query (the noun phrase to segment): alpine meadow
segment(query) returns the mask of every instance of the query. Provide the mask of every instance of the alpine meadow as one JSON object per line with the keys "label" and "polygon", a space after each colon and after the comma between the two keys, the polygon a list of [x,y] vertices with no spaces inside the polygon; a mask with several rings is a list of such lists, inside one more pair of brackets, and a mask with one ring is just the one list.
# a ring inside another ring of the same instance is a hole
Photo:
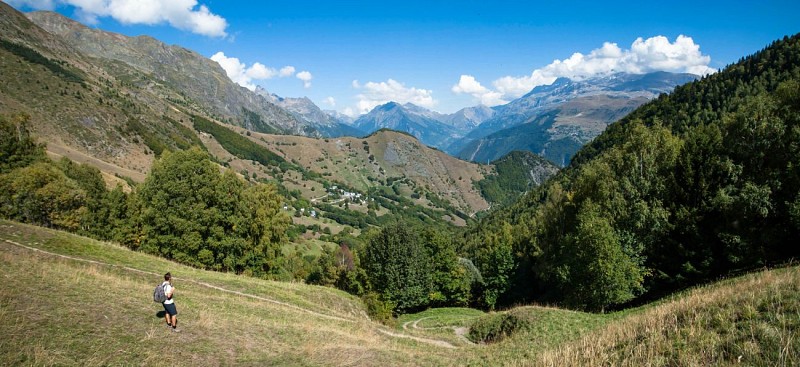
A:
{"label": "alpine meadow", "polygon": [[[509,4],[467,4],[457,9],[413,2],[403,5],[301,4],[305,11],[275,3],[258,5],[118,0],[94,4],[69,0],[41,1],[0,1],[0,332],[0,365],[75,365],[586,366],[800,366],[800,103],[800,37],[790,16],[798,4],[772,4],[751,12],[735,3],[727,18],[717,14],[707,24],[645,5],[638,12],[610,1],[619,21],[589,19],[612,14],[593,5],[578,4],[568,25],[546,17],[528,5],[509,15]],[[153,302],[149,293],[166,278],[171,273],[170,293]],[[750,31],[737,20],[775,18]],[[174,297],[179,327],[169,321],[168,296]],[[642,30],[688,35],[640,37]],[[637,34],[629,49],[617,44]],[[564,10],[553,3],[540,12]]]}

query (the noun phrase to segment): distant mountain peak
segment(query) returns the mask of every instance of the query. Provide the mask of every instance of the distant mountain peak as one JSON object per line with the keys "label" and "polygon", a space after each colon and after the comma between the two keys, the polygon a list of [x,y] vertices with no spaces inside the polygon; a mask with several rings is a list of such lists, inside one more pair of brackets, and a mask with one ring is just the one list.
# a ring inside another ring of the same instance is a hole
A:
{"label": "distant mountain peak", "polygon": [[662,72],[639,74],[619,72],[572,80],[567,78],[559,78],[549,85],[537,86],[523,96],[504,105],[495,107],[495,114],[470,132],[465,138],[457,141],[446,150],[463,158],[482,162],[495,159],[514,149],[532,151],[562,165],[567,164],[572,155],[584,144],[602,132],[608,124],[614,122],[648,100],[670,91],[675,87],[697,79],[697,75]]}

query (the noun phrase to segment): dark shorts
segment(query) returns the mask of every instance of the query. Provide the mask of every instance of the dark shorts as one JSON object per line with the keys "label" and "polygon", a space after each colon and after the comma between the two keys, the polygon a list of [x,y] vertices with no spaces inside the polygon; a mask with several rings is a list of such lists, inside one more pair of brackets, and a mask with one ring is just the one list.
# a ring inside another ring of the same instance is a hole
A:
{"label": "dark shorts", "polygon": [[170,315],[174,316],[178,314],[175,304],[168,304],[164,303],[163,305],[166,312]]}

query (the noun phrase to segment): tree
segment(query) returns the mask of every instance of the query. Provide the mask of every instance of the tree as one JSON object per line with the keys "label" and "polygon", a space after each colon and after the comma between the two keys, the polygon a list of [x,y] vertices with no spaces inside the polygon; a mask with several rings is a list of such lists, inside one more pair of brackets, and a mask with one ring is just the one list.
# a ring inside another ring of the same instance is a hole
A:
{"label": "tree", "polygon": [[432,292],[428,295],[433,306],[465,306],[469,303],[471,283],[471,275],[465,267],[460,263],[452,240],[453,236],[446,232],[428,229],[423,232],[423,237],[433,269],[432,280]]}
{"label": "tree", "polygon": [[386,226],[374,237],[368,243],[363,260],[363,265],[373,289],[382,295],[383,300],[396,304],[395,312],[402,313],[423,308],[429,305],[429,295],[432,289],[432,268],[430,259],[423,243],[416,230],[403,223],[394,223]]}
{"label": "tree", "polygon": [[497,305],[499,299],[510,289],[512,276],[516,268],[516,264],[513,249],[513,244],[512,225],[503,222],[497,231],[491,231],[483,236],[484,244],[478,251],[476,265],[480,271],[483,279],[481,297],[480,301],[485,306],[492,309]]}
{"label": "tree", "polygon": [[279,266],[280,246],[285,241],[290,219],[279,210],[284,200],[272,185],[257,184],[250,186],[230,171],[220,174],[218,167],[212,163],[206,153],[197,148],[179,152],[166,152],[154,165],[150,175],[137,193],[136,205],[141,209],[133,224],[138,227],[139,234],[132,239],[141,241],[142,250],[198,267],[264,276],[277,274]]}
{"label": "tree", "polygon": [[246,263],[248,268],[258,268],[267,273],[275,273],[277,260],[281,255],[281,247],[287,240],[287,232],[291,224],[291,220],[281,209],[285,199],[279,195],[275,186],[271,184],[259,184],[246,188],[242,195],[242,220],[243,236],[248,243],[247,245],[250,250],[250,254]]}
{"label": "tree", "polygon": [[74,181],[69,179],[64,173],[52,164],[45,162],[39,162],[26,167],[20,168],[0,176],[0,214],[8,218],[24,222],[56,228],[74,231],[78,229],[82,219],[86,213],[86,194]]}
{"label": "tree", "polygon": [[609,220],[607,213],[603,213],[598,205],[589,200],[584,202],[577,216],[578,224],[574,232],[566,240],[566,252],[571,254],[558,269],[558,275],[561,281],[561,289],[567,302],[572,306],[590,310],[603,310],[608,306],[623,303],[632,299],[643,291],[642,283],[647,272],[640,264],[637,255],[624,248]]}
{"label": "tree", "polygon": [[25,167],[36,161],[42,161],[46,159],[43,145],[37,144],[30,134],[29,130],[30,116],[26,115],[17,115],[10,121],[0,116],[0,174],[8,172],[16,168]]}
{"label": "tree", "polygon": [[212,233],[213,227],[215,196],[215,188],[219,179],[219,173],[205,153],[197,149],[181,152],[165,152],[159,160],[155,162],[150,174],[137,193],[143,206],[140,218],[142,225],[142,250],[149,253],[158,254],[188,264],[201,267],[206,265],[199,258],[200,251],[207,248],[207,240]]}

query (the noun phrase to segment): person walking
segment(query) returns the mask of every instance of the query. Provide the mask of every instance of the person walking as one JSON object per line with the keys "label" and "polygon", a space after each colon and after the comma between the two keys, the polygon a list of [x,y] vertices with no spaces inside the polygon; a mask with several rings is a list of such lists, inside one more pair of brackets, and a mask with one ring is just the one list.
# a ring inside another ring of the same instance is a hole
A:
{"label": "person walking", "polygon": [[168,327],[171,327],[173,332],[178,332],[181,330],[177,328],[177,315],[178,313],[173,299],[175,288],[172,284],[171,279],[171,275],[168,271],[164,276],[165,281],[162,283],[162,287],[164,287],[164,292],[167,298],[163,303],[164,308],[166,312],[165,315],[165,320]]}

